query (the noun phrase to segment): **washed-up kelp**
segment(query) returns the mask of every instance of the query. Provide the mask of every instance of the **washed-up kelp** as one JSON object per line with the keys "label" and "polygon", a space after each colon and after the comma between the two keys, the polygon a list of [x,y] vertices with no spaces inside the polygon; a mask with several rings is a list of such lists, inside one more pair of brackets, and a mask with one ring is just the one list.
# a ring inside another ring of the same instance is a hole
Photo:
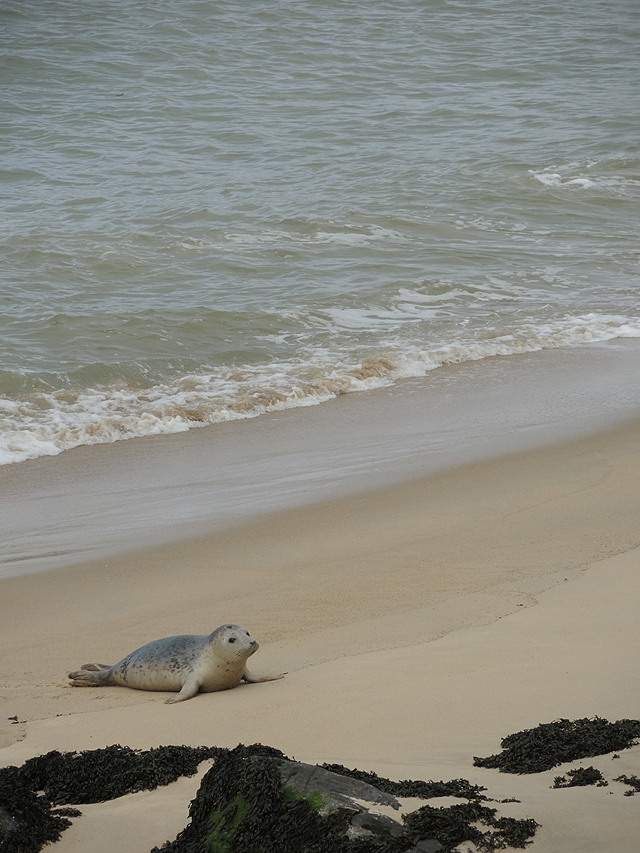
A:
{"label": "washed-up kelp", "polygon": [[[463,841],[472,841],[482,850],[491,851],[509,846],[524,847],[534,834],[537,826],[535,821],[496,817],[496,810],[483,805],[475,799],[482,796],[477,788],[464,780],[456,780],[453,787],[471,792],[475,801],[446,808],[423,807],[404,818],[404,824],[385,818],[377,825],[367,825],[357,808],[340,807],[327,809],[323,807],[323,796],[314,791],[300,794],[283,785],[282,778],[288,759],[276,750],[257,744],[249,747],[239,746],[218,758],[204,777],[190,809],[190,822],[174,841],[154,849],[151,853],[409,853],[420,841],[436,839],[444,853]],[[350,775],[370,785],[372,776],[380,785],[379,790],[405,785],[425,786],[429,797],[436,795],[431,787],[450,783],[395,783],[372,774],[349,770],[338,775]],[[353,830],[364,826],[368,832],[358,833]],[[322,768],[331,772],[332,764]]]}
{"label": "washed-up kelp", "polygon": [[72,824],[68,817],[81,814],[77,810],[65,809],[53,809],[50,801],[30,788],[20,776],[20,769],[16,767],[8,767],[0,770],[0,850],[4,853],[38,853],[45,844],[58,840],[62,832]]}
{"label": "washed-up kelp", "polygon": [[634,775],[630,776],[623,776],[616,777],[615,781],[621,782],[630,786],[631,786],[631,790],[625,791],[625,796],[634,796],[636,792],[640,792],[640,778]]}
{"label": "washed-up kelp", "polygon": [[474,757],[474,766],[497,769],[501,772],[523,774],[542,772],[564,763],[632,747],[640,735],[640,720],[625,719],[612,723],[603,718],[595,717],[575,720],[562,719],[509,735],[501,741],[503,752],[484,758]]}
{"label": "washed-up kelp", "polygon": [[41,790],[53,804],[84,804],[102,802],[140,791],[151,790],[171,783],[183,776],[193,776],[204,759],[216,757],[220,752],[219,748],[176,746],[165,746],[143,751],[137,751],[125,746],[113,745],[102,749],[65,753],[53,751],[29,760],[19,769],[20,776],[32,790]]}
{"label": "washed-up kelp", "polygon": [[408,780],[396,782],[379,776],[375,773],[357,770],[352,770],[338,764],[330,764],[324,763],[322,767],[334,773],[365,782],[384,792],[397,797],[414,797],[424,799],[451,796],[474,800],[488,800],[482,793],[486,788],[474,785],[465,779],[457,779],[446,782],[440,782],[413,780]]}
{"label": "washed-up kelp", "polygon": [[76,808],[53,808],[54,805],[102,802],[141,790],[151,790],[170,783],[182,776],[193,776],[202,760],[219,755],[218,748],[177,746],[161,747],[144,752],[116,745],[102,749],[65,753],[53,751],[29,760],[23,766],[0,769],[0,850],[4,853],[37,853],[46,843],[56,841],[71,822],[68,818],[82,814]]}
{"label": "washed-up kelp", "polygon": [[579,768],[567,771],[567,776],[559,776],[555,777],[553,787],[554,789],[563,788],[596,785],[600,787],[608,786],[608,782],[604,778],[599,770],[593,767]]}
{"label": "washed-up kelp", "polygon": [[[517,819],[505,817],[496,818],[497,810],[483,805],[477,802],[470,802],[443,808],[425,806],[407,815],[403,819],[407,828],[406,833],[413,845],[423,838],[437,838],[447,853],[464,841],[472,841],[480,850],[491,851],[507,847],[524,848],[534,835],[538,826],[534,819]],[[482,831],[478,825],[484,824],[489,829]]]}
{"label": "washed-up kelp", "polygon": [[[0,848],[3,853],[38,853],[46,843],[56,841],[70,824],[69,818],[80,815],[78,809],[53,807],[57,804],[101,802],[142,790],[150,790],[195,773],[201,760],[214,757],[216,763],[205,776],[190,810],[190,823],[174,842],[169,842],[161,849],[167,853],[409,853],[419,841],[429,840],[445,853],[462,841],[473,840],[481,850],[490,851],[508,846],[523,847],[535,832],[536,821],[496,817],[496,810],[483,805],[482,789],[461,778],[450,782],[396,782],[361,771],[351,771],[339,765],[340,774],[291,761],[278,750],[260,744],[228,750],[214,747],[161,747],[144,752],[117,745],[78,753],[51,752],[28,761],[21,767],[0,768]],[[455,795],[472,801],[443,809],[426,806],[407,817],[404,825],[356,806],[342,807],[341,793],[336,794],[337,806],[322,792],[296,789],[294,781],[303,771],[313,780],[323,774],[339,781],[335,789],[367,787],[378,802],[393,795],[427,797]]]}

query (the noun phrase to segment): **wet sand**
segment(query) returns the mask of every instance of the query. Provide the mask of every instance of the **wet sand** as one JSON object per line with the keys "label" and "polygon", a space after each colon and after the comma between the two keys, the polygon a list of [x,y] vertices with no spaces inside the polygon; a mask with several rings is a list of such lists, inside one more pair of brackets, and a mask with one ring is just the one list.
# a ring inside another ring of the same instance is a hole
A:
{"label": "wet sand", "polygon": [[345,395],[321,405],[275,412],[253,419],[217,424],[183,433],[77,448],[58,455],[0,467],[0,577],[39,571],[214,532],[264,514],[364,492],[505,454],[566,441],[640,417],[640,340],[630,339],[450,365],[419,379],[404,380],[391,387]]}
{"label": "wet sand", "polygon": [[[524,778],[473,767],[473,756],[497,753],[502,736],[561,717],[640,718],[636,662],[640,625],[640,421],[563,443],[482,461],[351,496],[266,515],[219,532],[43,573],[0,581],[1,667],[0,764],[16,764],[51,749],[79,750],[119,743],[141,748],[170,743],[232,745],[261,741],[307,762],[337,762],[397,778],[448,779],[462,776],[487,787],[490,796],[520,798],[521,802],[499,806],[502,814],[534,817],[541,825],[531,850],[547,853],[632,852],[637,846],[637,803],[613,777],[640,772],[640,747],[578,763],[602,769],[609,787],[551,790],[550,785],[563,768]],[[177,633],[207,633],[226,620],[244,624],[261,643],[252,670],[288,670],[285,680],[205,695],[169,707],[164,695],[117,688],[75,689],[65,685],[65,673],[90,660],[113,662],[148,640]],[[145,852],[182,829],[198,781],[192,778],[158,791],[88,807],[52,850]]]}

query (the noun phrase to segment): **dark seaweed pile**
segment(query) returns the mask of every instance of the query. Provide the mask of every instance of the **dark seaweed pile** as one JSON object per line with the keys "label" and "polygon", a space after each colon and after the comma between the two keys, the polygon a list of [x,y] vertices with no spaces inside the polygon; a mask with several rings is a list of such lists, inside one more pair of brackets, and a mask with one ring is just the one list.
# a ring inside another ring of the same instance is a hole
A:
{"label": "dark seaweed pile", "polygon": [[151,790],[185,776],[194,775],[202,759],[215,758],[215,764],[205,776],[190,810],[190,823],[176,839],[160,848],[167,853],[404,853],[421,840],[436,838],[446,853],[462,841],[473,840],[481,850],[490,851],[508,846],[523,847],[534,834],[537,824],[532,820],[496,819],[496,810],[484,805],[483,789],[459,778],[451,782],[393,781],[371,774],[334,765],[324,766],[336,773],[370,783],[382,791],[398,796],[432,797],[454,795],[471,801],[447,808],[424,807],[406,817],[404,828],[397,824],[391,833],[381,823],[368,837],[350,838],[348,833],[355,811],[344,807],[322,815],[312,797],[297,796],[281,785],[280,766],[288,758],[275,749],[258,744],[229,750],[212,747],[167,746],[143,752],[117,745],[78,753],[51,752],[29,760],[21,767],[0,768],[0,850],[4,853],[38,853],[46,843],[56,841],[71,822],[68,818],[80,815],[78,809],[53,807],[60,804],[98,803],[143,790]]}
{"label": "dark seaweed pile", "polygon": [[561,788],[595,785],[601,787],[608,786],[608,782],[604,778],[599,770],[593,767],[579,768],[567,771],[568,780],[566,776],[559,776],[555,777],[553,787],[554,789]]}
{"label": "dark seaweed pile", "polygon": [[167,746],[141,751],[118,745],[112,745],[103,749],[66,753],[55,751],[28,760],[19,770],[21,777],[32,790],[42,791],[52,804],[84,804],[102,802],[140,791],[151,790],[171,783],[183,776],[193,776],[203,760],[217,757],[221,750],[207,747]]}
{"label": "dark seaweed pile", "polygon": [[190,822],[172,843],[168,842],[161,848],[154,848],[153,853],[188,853],[223,853],[240,851],[280,853],[301,853],[312,850],[316,853],[343,853],[351,848],[344,846],[348,824],[347,810],[341,809],[324,819],[305,799],[284,800],[277,758],[286,758],[280,751],[258,744],[248,747],[241,745],[219,757],[204,777],[189,812]]}
{"label": "dark seaweed pile", "polygon": [[628,776],[623,776],[616,777],[615,781],[618,781],[631,786],[631,790],[625,792],[625,796],[634,796],[635,792],[640,792],[640,780],[636,775]]}
{"label": "dark seaweed pile", "polygon": [[472,785],[467,779],[457,779],[447,782],[427,782],[416,780],[409,780],[397,782],[380,777],[376,773],[357,770],[352,770],[338,764],[325,764],[321,767],[331,772],[367,783],[384,792],[396,797],[413,797],[426,799],[449,796],[459,797],[471,800],[488,800],[481,792],[487,790],[483,786]]}
{"label": "dark seaweed pile", "polygon": [[625,749],[631,747],[640,736],[640,720],[625,719],[612,723],[598,717],[573,720],[562,719],[509,735],[501,741],[503,752],[484,758],[474,757],[474,765],[479,767],[496,768],[503,772],[521,774],[535,773],[548,770],[563,763]]}
{"label": "dark seaweed pile", "polygon": [[[524,848],[535,833],[538,825],[534,819],[496,818],[496,809],[484,806],[476,801],[444,808],[424,807],[403,817],[407,829],[406,833],[412,845],[424,838],[437,838],[447,853],[463,841],[472,841],[480,850],[491,851],[507,847]],[[482,831],[477,824],[483,824],[490,829]]]}
{"label": "dark seaweed pile", "polygon": [[71,823],[68,818],[82,814],[76,809],[63,808],[53,809],[53,805],[103,802],[141,790],[151,790],[174,781],[181,776],[194,776],[201,760],[219,755],[218,748],[176,746],[162,747],[143,752],[115,745],[106,748],[76,753],[51,752],[29,760],[20,767],[0,768],[0,850],[4,853],[37,853],[46,843],[58,840],[61,834]]}
{"label": "dark seaweed pile", "polygon": [[8,767],[0,770],[0,850],[4,853],[37,853],[45,844],[58,840],[62,832],[72,824],[68,817],[81,814],[77,810],[53,809],[51,802],[31,789],[20,776],[20,769],[16,767]]}
{"label": "dark seaweed pile", "polygon": [[[323,816],[308,799],[287,797],[282,787],[278,759],[286,758],[276,750],[257,744],[249,747],[240,746],[219,757],[205,776],[190,809],[190,822],[174,841],[154,849],[151,853],[404,853],[424,839],[438,839],[446,853],[462,841],[473,840],[481,850],[490,851],[508,846],[523,847],[534,834],[537,826],[535,821],[496,817],[496,810],[479,804],[479,789],[464,780],[457,780],[453,783],[395,783],[377,776],[341,768],[343,773],[370,783],[375,778],[375,786],[388,792],[399,785],[416,786],[410,790],[429,790],[429,796],[435,796],[433,790],[444,791],[441,786],[454,785],[452,789],[470,791],[477,801],[445,808],[423,807],[405,818],[405,828],[392,835],[388,833],[351,839],[347,833],[354,813],[349,809],[341,808]],[[477,827],[478,822],[488,827],[484,831]]]}

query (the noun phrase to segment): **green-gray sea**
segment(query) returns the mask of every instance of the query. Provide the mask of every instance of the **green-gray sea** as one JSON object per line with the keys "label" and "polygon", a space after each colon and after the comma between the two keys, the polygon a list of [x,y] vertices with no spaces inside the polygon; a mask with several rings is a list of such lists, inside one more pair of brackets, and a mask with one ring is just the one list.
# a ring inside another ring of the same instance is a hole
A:
{"label": "green-gray sea", "polygon": [[320,403],[346,391],[362,391],[438,369],[444,364],[640,335],[640,5],[634,0],[565,0],[561,3],[509,0],[144,0],[11,0],[0,4],[0,462],[19,461],[77,446],[174,431],[284,408]]}

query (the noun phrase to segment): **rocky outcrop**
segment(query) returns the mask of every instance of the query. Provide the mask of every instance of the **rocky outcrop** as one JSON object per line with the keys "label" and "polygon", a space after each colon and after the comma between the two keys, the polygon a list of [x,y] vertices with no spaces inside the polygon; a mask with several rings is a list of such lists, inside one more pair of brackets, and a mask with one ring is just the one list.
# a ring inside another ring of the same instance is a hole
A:
{"label": "rocky outcrop", "polygon": [[[269,853],[441,853],[523,847],[536,831],[536,821],[499,817],[480,787],[460,778],[449,782],[393,781],[373,774],[336,765],[314,766],[293,761],[278,750],[257,744],[247,747],[240,745],[233,750],[211,747],[163,746],[143,752],[116,745],[103,749],[74,753],[51,752],[29,760],[21,767],[0,768],[0,850],[4,853],[37,853],[48,843],[56,840],[80,812],[68,804],[97,803],[167,784],[180,777],[194,775],[201,760],[214,759],[190,807],[190,822],[177,837],[151,853]],[[399,798],[420,798],[428,802],[403,816]],[[432,804],[435,797],[456,797],[456,804],[441,808]]]}
{"label": "rocky outcrop", "polygon": [[[190,824],[172,841],[151,853],[450,853],[460,845],[490,851],[511,846],[523,847],[536,831],[536,821],[496,817],[496,809],[488,807],[482,791],[465,780],[456,780],[452,783],[398,782],[341,768],[339,772],[296,762],[268,747],[256,745],[249,747],[239,746],[218,758],[205,776],[190,810]],[[444,809],[427,804],[403,817],[395,792],[413,791],[416,786],[428,796],[447,796],[461,788],[472,798]],[[373,776],[380,786],[364,781],[360,776]]]}

